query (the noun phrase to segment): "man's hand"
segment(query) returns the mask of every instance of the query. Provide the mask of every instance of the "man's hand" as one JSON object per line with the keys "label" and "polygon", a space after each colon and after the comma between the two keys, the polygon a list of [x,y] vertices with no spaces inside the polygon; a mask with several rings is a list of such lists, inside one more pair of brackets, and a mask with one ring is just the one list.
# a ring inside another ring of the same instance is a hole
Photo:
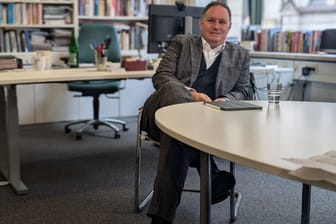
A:
{"label": "man's hand", "polygon": [[201,93],[195,92],[191,92],[192,97],[194,101],[199,102],[205,102],[212,101],[210,97],[208,95]]}
{"label": "man's hand", "polygon": [[231,101],[227,98],[223,97],[222,98],[218,98],[213,101]]}

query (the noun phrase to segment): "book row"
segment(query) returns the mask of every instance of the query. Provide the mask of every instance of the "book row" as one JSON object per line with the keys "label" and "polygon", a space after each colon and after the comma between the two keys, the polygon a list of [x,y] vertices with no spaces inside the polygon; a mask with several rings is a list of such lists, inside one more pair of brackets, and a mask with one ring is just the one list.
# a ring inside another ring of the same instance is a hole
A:
{"label": "book row", "polygon": [[67,5],[52,5],[37,3],[0,3],[0,24],[5,25],[40,25],[44,24],[53,25],[57,25],[72,24],[72,8]]}
{"label": "book row", "polygon": [[148,0],[79,0],[78,5],[78,12],[79,16],[147,16],[148,9],[148,5],[152,1]]}
{"label": "book row", "polygon": [[[25,29],[5,30],[4,28],[0,28],[0,53],[32,52],[38,50],[66,51],[68,51],[72,29],[62,29],[58,28],[48,29]],[[122,29],[118,31],[118,35],[121,49],[124,50],[137,49],[141,49],[145,47],[147,40],[147,32],[145,31],[139,35],[135,29],[135,27],[129,27],[129,29]]]}
{"label": "book row", "polygon": [[120,45],[122,50],[126,50],[139,49],[137,50],[143,49],[147,47],[147,42],[148,34],[147,30],[137,30],[135,26],[130,26],[126,29],[120,29],[118,30],[118,34]]}
{"label": "book row", "polygon": [[319,51],[320,47],[322,31],[303,31],[305,32],[299,31],[282,31],[278,29],[264,29],[258,34],[257,45],[257,50],[264,51],[284,52],[299,53],[315,53]]}
{"label": "book row", "polygon": [[71,34],[71,29],[52,29],[48,30],[40,29],[27,29],[5,30],[0,27],[0,52],[12,53],[19,52],[30,52],[38,50],[65,50],[67,51]]}
{"label": "book row", "polygon": [[254,40],[256,42],[255,46],[255,50],[260,51],[279,52],[302,53],[316,53],[320,51],[321,41],[323,32],[319,30],[295,31],[284,31],[280,28],[272,28],[268,29],[262,29],[258,32],[254,32],[250,40]]}

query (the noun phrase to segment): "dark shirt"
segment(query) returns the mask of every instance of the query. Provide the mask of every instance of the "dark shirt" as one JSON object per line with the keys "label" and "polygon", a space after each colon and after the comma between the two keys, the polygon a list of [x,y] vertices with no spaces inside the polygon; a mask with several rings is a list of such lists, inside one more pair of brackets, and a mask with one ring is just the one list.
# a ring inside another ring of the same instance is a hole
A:
{"label": "dark shirt", "polygon": [[214,100],[215,96],[215,86],[218,69],[218,66],[220,62],[221,56],[223,54],[219,54],[213,64],[207,69],[206,68],[206,64],[203,55],[202,58],[199,73],[197,78],[192,86],[192,88],[201,93],[207,94],[210,98]]}

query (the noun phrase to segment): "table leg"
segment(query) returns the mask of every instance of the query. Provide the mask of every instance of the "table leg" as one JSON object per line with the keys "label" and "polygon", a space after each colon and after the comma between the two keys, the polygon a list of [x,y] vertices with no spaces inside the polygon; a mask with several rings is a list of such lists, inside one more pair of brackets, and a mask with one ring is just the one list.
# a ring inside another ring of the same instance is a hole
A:
{"label": "table leg", "polygon": [[4,177],[8,178],[8,160],[5,159],[8,158],[8,148],[7,137],[6,118],[6,103],[5,88],[2,86],[0,86],[0,146],[1,144],[0,151],[0,171],[3,175]]}
{"label": "table leg", "polygon": [[201,161],[200,168],[201,166],[200,179],[200,223],[203,224],[210,224],[211,222],[211,170],[210,155],[206,153],[202,152],[201,153]]}
{"label": "table leg", "polygon": [[310,213],[311,195],[311,185],[305,184],[303,184],[302,193],[302,207],[301,220],[301,224],[309,224],[310,222]]}
{"label": "table leg", "polygon": [[0,104],[1,108],[0,117],[1,124],[0,125],[0,144],[4,147],[1,147],[0,152],[0,170],[4,177],[7,178],[8,182],[14,189],[17,194],[26,194],[28,190],[24,183],[21,181],[20,166],[20,155],[17,143],[16,142],[18,138],[18,113],[17,106],[16,85],[11,85],[5,87],[1,86],[0,92]]}

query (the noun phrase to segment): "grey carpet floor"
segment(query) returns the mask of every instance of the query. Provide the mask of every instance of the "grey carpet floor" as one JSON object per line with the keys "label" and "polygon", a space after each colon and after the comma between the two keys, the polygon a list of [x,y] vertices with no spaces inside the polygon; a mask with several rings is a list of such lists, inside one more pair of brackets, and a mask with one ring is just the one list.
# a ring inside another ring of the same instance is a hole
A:
{"label": "grey carpet floor", "polygon": [[[133,201],[135,155],[136,121],[135,117],[124,118],[128,123],[129,131],[121,133],[121,139],[112,139],[113,134],[108,129],[103,127],[96,131],[92,129],[86,132],[81,141],[76,141],[73,134],[64,134],[63,127],[65,123],[57,123],[20,126],[20,138],[21,164],[22,179],[29,189],[29,194],[22,196],[15,195],[9,186],[0,186],[0,224],[52,224],[56,223],[71,224],[81,223],[86,224],[103,224],[107,223],[134,224],[140,223],[149,224],[150,220],[146,216],[146,209],[140,213],[134,212]],[[300,223],[301,195],[301,184],[257,171],[237,164],[236,169],[237,189],[243,196],[236,224],[285,224]],[[311,224],[336,224],[336,193],[312,187]],[[181,203],[177,211],[175,223],[180,224],[189,224],[199,223],[199,194],[184,192],[182,197]],[[155,172],[158,153],[158,149],[146,143],[143,159],[142,178],[143,194],[151,189]],[[219,204],[212,206],[212,223],[229,223],[229,201],[227,200]],[[199,188],[199,178],[195,170],[190,169],[186,184],[187,188]],[[219,167],[228,169],[228,163],[218,159]]]}

